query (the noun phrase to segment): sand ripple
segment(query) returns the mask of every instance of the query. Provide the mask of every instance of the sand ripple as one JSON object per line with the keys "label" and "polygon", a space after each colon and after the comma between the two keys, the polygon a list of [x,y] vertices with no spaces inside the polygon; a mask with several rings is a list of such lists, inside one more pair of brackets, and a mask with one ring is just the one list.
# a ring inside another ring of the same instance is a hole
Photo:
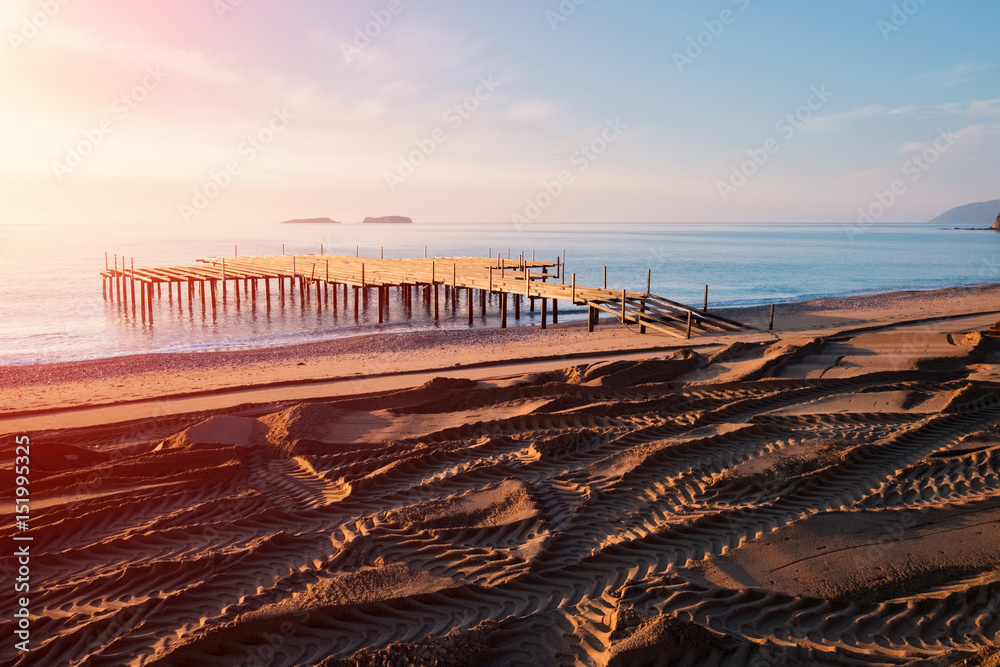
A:
{"label": "sand ripple", "polygon": [[[657,361],[586,365],[501,383],[439,379],[416,389],[228,417],[192,416],[186,429],[122,449],[119,456],[60,466],[38,473],[36,489],[49,506],[38,515],[33,597],[36,645],[29,658],[0,654],[3,664],[26,665],[597,665],[996,664],[1000,636],[1000,392],[997,385],[974,377],[997,353],[990,339],[922,335],[919,354],[893,369],[877,353],[900,342],[869,333],[855,339],[739,345],[705,356],[687,351]],[[93,450],[84,431],[72,446]]]}

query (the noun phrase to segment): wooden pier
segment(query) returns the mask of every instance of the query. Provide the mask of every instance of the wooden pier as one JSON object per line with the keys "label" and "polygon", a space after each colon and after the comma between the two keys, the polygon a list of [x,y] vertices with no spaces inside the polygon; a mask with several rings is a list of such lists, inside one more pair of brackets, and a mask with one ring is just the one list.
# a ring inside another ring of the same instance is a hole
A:
{"label": "wooden pier", "polygon": [[251,308],[263,307],[270,311],[273,300],[298,302],[302,309],[312,306],[353,313],[356,322],[374,300],[379,324],[386,320],[390,303],[390,290],[397,289],[403,309],[412,314],[413,299],[422,299],[437,321],[443,308],[457,309],[460,292],[467,292],[468,324],[473,326],[477,292],[480,315],[487,315],[487,295],[498,296],[500,324],[505,329],[512,300],[515,320],[520,318],[522,308],[527,306],[533,314],[538,304],[543,330],[549,322],[558,323],[560,301],[588,307],[588,330],[593,331],[602,312],[644,334],[650,331],[683,338],[702,333],[738,331],[749,327],[707,312],[707,296],[701,310],[650,293],[649,272],[646,292],[613,289],[601,288],[576,285],[575,273],[566,278],[563,261],[546,262],[520,257],[514,259],[461,257],[409,259],[378,259],[356,256],[328,255],[322,254],[207,258],[192,266],[140,267],[115,256],[102,273],[104,297],[131,307],[133,317],[140,315],[143,322],[153,323],[153,297],[163,298],[163,286],[171,300],[175,292],[182,309],[184,300],[192,312],[197,301],[204,313],[209,307],[215,317],[219,304],[233,298],[238,307],[245,300]]}

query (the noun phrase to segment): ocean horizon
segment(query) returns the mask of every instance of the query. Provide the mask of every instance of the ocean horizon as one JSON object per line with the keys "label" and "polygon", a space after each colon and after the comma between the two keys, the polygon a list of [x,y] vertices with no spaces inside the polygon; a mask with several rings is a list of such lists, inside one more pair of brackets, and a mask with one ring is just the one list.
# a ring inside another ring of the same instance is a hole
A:
{"label": "ocean horizon", "polygon": [[[0,365],[23,365],[156,353],[228,349],[307,342],[371,333],[439,328],[468,328],[464,309],[443,309],[440,323],[415,303],[413,316],[404,318],[394,290],[387,323],[372,322],[373,308],[356,325],[352,313],[275,305],[270,313],[236,308],[231,297],[214,318],[197,307],[193,313],[164,297],[154,300],[154,325],[138,323],[117,302],[103,298],[100,271],[117,258],[143,266],[192,265],[200,258],[282,254],[314,254],[364,256],[394,258],[423,257],[425,246],[429,257],[520,255],[553,262],[566,256],[566,274],[575,273],[578,285],[601,286],[606,265],[609,289],[645,290],[647,270],[651,271],[651,292],[700,307],[705,285],[709,285],[709,308],[736,307],[903,290],[927,290],[1000,281],[1000,236],[928,223],[680,223],[416,223],[408,225],[318,224],[190,225],[170,229],[141,225],[47,225],[9,224],[0,226]],[[560,304],[560,321],[583,320],[587,310]],[[531,326],[541,323],[538,312],[526,313],[510,325]],[[499,327],[494,307],[485,321],[477,314],[474,327]]]}

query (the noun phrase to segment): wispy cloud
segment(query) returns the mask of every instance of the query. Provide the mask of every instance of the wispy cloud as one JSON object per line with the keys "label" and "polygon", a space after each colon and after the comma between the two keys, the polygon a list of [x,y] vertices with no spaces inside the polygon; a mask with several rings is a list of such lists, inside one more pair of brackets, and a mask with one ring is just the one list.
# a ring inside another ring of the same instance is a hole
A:
{"label": "wispy cloud", "polygon": [[970,105],[968,111],[969,115],[978,116],[1000,116],[1000,99],[993,99],[991,100],[984,100],[975,102]]}
{"label": "wispy cloud", "polygon": [[973,81],[981,78],[987,72],[997,67],[999,63],[975,62],[969,62],[950,68],[933,70],[924,74],[918,78],[932,81],[941,86],[952,86]]}
{"label": "wispy cloud", "polygon": [[887,115],[894,116],[900,115],[905,116],[930,117],[949,115],[961,117],[972,118],[987,116],[1000,116],[1000,99],[990,99],[988,100],[981,100],[967,104],[950,103],[930,105],[910,105],[893,109],[887,112]]}
{"label": "wispy cloud", "polygon": [[822,130],[830,130],[837,129],[846,124],[857,120],[869,118],[885,114],[887,110],[883,105],[868,105],[862,107],[847,111],[813,118],[803,124],[803,129]]}

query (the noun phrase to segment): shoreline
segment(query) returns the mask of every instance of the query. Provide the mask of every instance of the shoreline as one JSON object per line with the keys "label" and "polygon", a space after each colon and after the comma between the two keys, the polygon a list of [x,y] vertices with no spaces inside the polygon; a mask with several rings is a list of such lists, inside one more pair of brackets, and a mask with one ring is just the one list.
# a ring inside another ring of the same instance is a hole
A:
{"label": "shoreline", "polygon": [[[19,370],[30,368],[70,367],[74,365],[95,364],[138,363],[144,367],[150,365],[148,360],[163,357],[209,355],[252,355],[279,350],[305,349],[311,346],[327,346],[342,341],[349,349],[351,341],[386,336],[414,336],[422,334],[445,335],[456,331],[464,335],[471,332],[499,330],[499,317],[492,313],[485,323],[477,318],[476,326],[470,328],[463,324],[436,324],[432,322],[410,328],[398,323],[390,323],[386,329],[371,328],[356,333],[319,340],[287,341],[264,344],[207,345],[203,347],[137,352],[106,356],[94,356],[57,360],[0,362],[0,387],[4,386],[4,376],[17,375]],[[977,283],[925,289],[910,289],[829,296],[825,295],[787,300],[779,299],[772,301],[776,308],[776,317],[799,314],[803,306],[811,308],[824,304],[828,307],[849,309],[856,306],[869,310],[871,301],[883,297],[903,298],[937,294],[953,290],[991,290],[1000,283]],[[710,306],[709,311],[737,321],[752,320],[767,323],[767,311],[772,303],[761,299],[746,299],[735,305]],[[548,329],[558,329],[570,326],[585,326],[586,310],[579,306],[577,310],[564,309],[560,315],[566,319],[558,324],[548,323]],[[507,330],[540,330],[540,324],[536,321],[522,324],[512,323]],[[609,313],[601,313],[607,325]]]}
{"label": "shoreline", "polygon": [[832,332],[910,321],[993,313],[1000,317],[1000,283],[925,291],[905,291],[777,304],[775,308],[775,331],[767,332],[768,306],[710,311],[758,328],[741,332],[698,336],[689,340],[654,334],[639,335],[605,315],[594,333],[587,333],[585,322],[560,323],[543,331],[538,326],[460,329],[369,334],[323,341],[238,350],[147,354],[48,364],[0,367],[0,411],[11,416],[99,405],[126,405],[132,402],[185,395],[206,395],[227,391],[464,368],[515,361],[522,362],[564,358],[572,366],[572,360],[594,355],[646,351],[653,353],[684,347],[729,344],[736,341],[772,340],[789,336],[828,335]]}

